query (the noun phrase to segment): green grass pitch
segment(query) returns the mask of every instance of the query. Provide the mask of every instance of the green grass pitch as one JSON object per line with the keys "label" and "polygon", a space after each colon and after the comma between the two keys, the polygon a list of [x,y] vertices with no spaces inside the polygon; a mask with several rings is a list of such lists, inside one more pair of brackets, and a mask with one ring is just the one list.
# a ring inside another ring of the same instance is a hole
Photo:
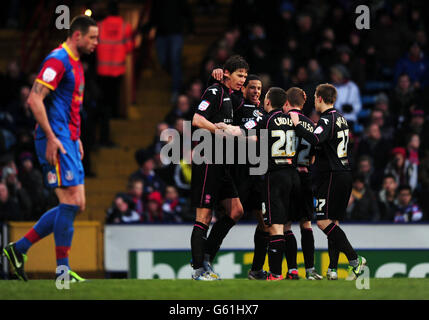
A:
{"label": "green grass pitch", "polygon": [[0,300],[17,300],[21,299],[32,300],[72,300],[76,299],[85,300],[212,300],[302,300],[315,299],[319,300],[336,299],[370,300],[389,299],[414,300],[429,299],[429,278],[423,279],[393,278],[391,279],[370,279],[370,290],[358,290],[354,281],[339,280],[335,281],[308,281],[303,279],[296,281],[251,281],[246,279],[226,280],[208,282],[188,280],[118,280],[114,279],[98,280],[93,280],[83,283],[76,283],[70,284],[70,289],[57,290],[54,280],[32,280],[25,282],[15,280],[7,281],[0,281]]}

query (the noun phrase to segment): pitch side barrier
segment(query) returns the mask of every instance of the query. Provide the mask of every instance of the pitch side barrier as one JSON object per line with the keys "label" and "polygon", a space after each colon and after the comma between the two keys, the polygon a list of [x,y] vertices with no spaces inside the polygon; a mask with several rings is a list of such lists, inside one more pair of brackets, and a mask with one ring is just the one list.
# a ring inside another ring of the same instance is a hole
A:
{"label": "pitch side barrier", "polygon": [[[190,240],[193,224],[135,224],[131,225],[105,225],[104,236],[104,268],[107,273],[126,272],[130,278],[150,279],[155,278],[175,279],[190,279],[191,268],[189,263],[191,259]],[[353,245],[359,253],[367,258],[371,277],[379,278],[402,277],[420,278],[429,277],[429,223],[394,224],[390,223],[343,223],[342,227]],[[225,278],[246,278],[253,259],[253,237],[256,223],[241,222],[233,228],[224,241],[221,249],[214,262],[215,269]],[[326,236],[315,225],[313,229],[315,241],[315,267],[321,274],[325,274],[329,263]],[[300,275],[305,277],[304,261],[300,245],[300,231],[298,225],[293,225],[292,229],[297,239],[299,252],[297,259]],[[346,277],[348,264],[345,256],[341,253],[339,261],[338,274],[340,278]],[[286,261],[284,260],[283,270],[286,271]],[[267,259],[264,269],[268,270]]]}

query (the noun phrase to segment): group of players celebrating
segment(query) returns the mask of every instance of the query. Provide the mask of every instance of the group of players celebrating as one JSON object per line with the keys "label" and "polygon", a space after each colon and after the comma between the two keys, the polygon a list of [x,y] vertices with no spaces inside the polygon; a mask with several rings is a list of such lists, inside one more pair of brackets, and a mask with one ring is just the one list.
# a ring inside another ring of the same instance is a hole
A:
{"label": "group of players celebrating", "polygon": [[[349,280],[354,280],[361,274],[367,260],[356,253],[338,223],[344,218],[352,187],[351,169],[348,158],[349,129],[346,119],[333,107],[337,94],[336,88],[329,84],[320,84],[315,90],[315,110],[320,113],[320,119],[316,125],[301,112],[307,96],[301,88],[293,87],[286,91],[277,87],[270,88],[265,95],[262,108],[259,101],[262,90],[262,82],[257,75],[248,75],[249,66],[242,56],[235,55],[228,59],[223,68],[214,70],[212,76],[218,81],[206,89],[192,121],[193,127],[208,130],[213,134],[259,140],[262,129],[268,132],[268,145],[258,144],[259,148],[268,147],[268,171],[263,175],[249,175],[249,164],[217,164],[209,160],[201,164],[192,163],[192,203],[196,210],[196,218],[191,237],[193,279],[209,281],[221,279],[214,270],[212,264],[224,238],[245,212],[254,212],[259,220],[254,235],[255,248],[252,267],[248,274],[248,279],[265,280],[282,280],[282,259],[286,257],[288,269],[286,279],[299,279],[297,268],[297,241],[291,229],[292,222],[300,222],[301,241],[306,271],[306,278],[310,280],[320,280],[324,278],[314,269],[314,240],[311,223],[315,211],[318,227],[327,235],[330,263],[326,275],[328,280],[338,279],[336,270],[340,251],[345,254],[349,262]],[[221,205],[225,214],[215,222],[207,236],[213,210],[217,210]],[[263,271],[264,260],[268,252],[269,272]]]}

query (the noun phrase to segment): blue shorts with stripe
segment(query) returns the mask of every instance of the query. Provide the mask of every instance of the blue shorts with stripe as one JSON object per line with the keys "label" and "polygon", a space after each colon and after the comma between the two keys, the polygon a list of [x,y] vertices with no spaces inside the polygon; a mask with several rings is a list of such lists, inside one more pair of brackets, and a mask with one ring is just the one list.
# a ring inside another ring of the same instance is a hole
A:
{"label": "blue shorts with stripe", "polygon": [[58,149],[58,160],[55,166],[50,165],[45,158],[47,139],[45,138],[35,140],[35,148],[38,159],[43,171],[44,180],[47,186],[51,188],[74,186],[84,184],[84,170],[81,159],[81,155],[79,151],[79,140],[74,141],[68,138],[57,136],[63,146],[67,154],[64,154]]}

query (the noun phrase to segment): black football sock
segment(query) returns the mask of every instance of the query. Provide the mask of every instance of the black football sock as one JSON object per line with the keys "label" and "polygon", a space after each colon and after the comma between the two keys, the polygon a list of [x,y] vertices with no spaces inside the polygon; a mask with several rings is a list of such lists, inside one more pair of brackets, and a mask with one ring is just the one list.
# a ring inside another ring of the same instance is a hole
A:
{"label": "black football sock", "polygon": [[297,269],[297,242],[292,230],[289,230],[284,233],[285,243],[285,255],[287,263],[288,269],[289,270],[293,269]]}
{"label": "black football sock", "polygon": [[275,275],[281,275],[282,273],[282,263],[284,248],[285,241],[283,235],[271,235],[269,244],[268,249],[269,268],[271,273]]}
{"label": "black football sock", "polygon": [[337,269],[338,267],[339,252],[335,247],[333,240],[328,238],[328,250],[330,262],[329,265],[329,269]]}
{"label": "black football sock", "polygon": [[224,239],[228,233],[230,229],[234,226],[236,222],[228,216],[226,214],[221,218],[213,225],[206,243],[206,252],[204,252],[210,256],[210,262],[213,261]]}
{"label": "black football sock", "polygon": [[203,267],[204,256],[205,250],[205,245],[207,238],[207,232],[209,227],[201,222],[195,221],[191,237],[192,264],[194,270]]}
{"label": "black football sock", "polygon": [[301,244],[304,258],[305,266],[306,270],[314,267],[314,249],[315,251],[314,243],[314,239],[313,232],[311,228],[301,228]]}
{"label": "black football sock", "polygon": [[252,266],[251,270],[254,271],[259,271],[263,269],[264,264],[270,238],[270,236],[268,232],[266,232],[262,231],[257,228],[256,228],[254,236],[254,254]]}
{"label": "black football sock", "polygon": [[326,227],[323,231],[328,237],[328,240],[332,239],[334,247],[341,252],[343,252],[346,256],[348,258],[349,262],[358,259],[358,257],[355,251],[349,242],[346,235],[342,229],[334,223],[332,223]]}

